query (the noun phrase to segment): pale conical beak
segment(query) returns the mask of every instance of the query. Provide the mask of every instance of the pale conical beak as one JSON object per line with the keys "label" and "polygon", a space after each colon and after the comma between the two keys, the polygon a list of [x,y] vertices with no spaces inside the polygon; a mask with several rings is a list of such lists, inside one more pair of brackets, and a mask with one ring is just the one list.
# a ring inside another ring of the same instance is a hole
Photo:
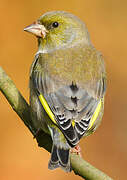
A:
{"label": "pale conical beak", "polygon": [[36,23],[34,23],[30,25],[25,28],[24,27],[24,31],[31,33],[36,36],[39,37],[45,38],[47,32],[48,32],[45,27],[46,26]]}

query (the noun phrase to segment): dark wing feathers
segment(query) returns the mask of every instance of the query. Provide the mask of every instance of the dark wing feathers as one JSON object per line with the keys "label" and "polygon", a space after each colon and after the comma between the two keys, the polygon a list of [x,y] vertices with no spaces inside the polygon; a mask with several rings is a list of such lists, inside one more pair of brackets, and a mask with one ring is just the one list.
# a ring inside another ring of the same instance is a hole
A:
{"label": "dark wing feathers", "polygon": [[[97,83],[96,92],[96,98],[91,95],[86,91],[85,90],[80,88],[72,83],[70,86],[64,86],[58,89],[57,86],[53,80],[47,75],[42,76],[41,72],[37,71],[32,71],[31,78],[32,81],[36,90],[37,94],[42,94],[46,100],[52,112],[54,113],[58,127],[60,128],[66,138],[68,142],[72,147],[76,145],[81,137],[83,136],[88,129],[90,122],[91,118],[93,115],[96,109],[99,102],[100,98],[102,98],[104,94],[106,86],[105,80],[102,76],[102,79]],[[75,124],[72,123],[72,121],[75,121]]]}
{"label": "dark wing feathers", "polygon": [[61,102],[60,101],[60,100],[54,92],[53,94],[51,94],[49,98],[48,97],[47,101],[51,102],[50,107],[53,107],[52,110],[56,118],[57,119],[55,119],[59,127],[63,133],[66,138],[68,142],[72,147],[76,145],[78,141],[77,135],[72,125],[72,120],[71,122],[72,117],[71,112],[66,109],[65,108]]}

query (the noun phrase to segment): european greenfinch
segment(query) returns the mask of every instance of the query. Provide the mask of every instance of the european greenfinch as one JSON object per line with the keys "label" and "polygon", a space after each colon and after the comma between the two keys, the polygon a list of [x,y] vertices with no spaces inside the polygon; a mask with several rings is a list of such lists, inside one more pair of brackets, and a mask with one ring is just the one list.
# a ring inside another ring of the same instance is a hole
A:
{"label": "european greenfinch", "polygon": [[95,49],[90,40],[89,34],[86,25],[75,16],[69,13],[61,11],[52,11],[54,12],[49,12],[43,15],[35,22],[29,26],[27,26],[24,30],[33,34],[37,37],[38,43],[38,49],[31,67],[30,74],[30,105],[32,110],[31,117],[35,126],[40,130],[40,129],[50,134],[53,142],[50,160],[48,166],[49,169],[54,169],[60,167],[67,172],[71,172],[70,155],[70,149],[76,147],[82,137],[87,136],[96,130],[100,123],[102,118],[104,107],[104,98],[106,87],[106,75],[104,61],[101,53]]}

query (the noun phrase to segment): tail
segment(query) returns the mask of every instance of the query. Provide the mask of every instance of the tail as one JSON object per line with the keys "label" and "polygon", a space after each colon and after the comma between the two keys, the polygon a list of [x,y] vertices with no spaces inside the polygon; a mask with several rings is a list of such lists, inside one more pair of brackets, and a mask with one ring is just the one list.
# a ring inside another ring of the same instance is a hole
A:
{"label": "tail", "polygon": [[71,170],[70,159],[70,148],[64,136],[60,130],[58,128],[54,127],[55,128],[49,128],[50,130],[53,141],[53,144],[51,154],[51,158],[48,165],[48,168],[52,170],[60,167],[61,168],[65,171],[67,172],[71,172],[72,168]]}

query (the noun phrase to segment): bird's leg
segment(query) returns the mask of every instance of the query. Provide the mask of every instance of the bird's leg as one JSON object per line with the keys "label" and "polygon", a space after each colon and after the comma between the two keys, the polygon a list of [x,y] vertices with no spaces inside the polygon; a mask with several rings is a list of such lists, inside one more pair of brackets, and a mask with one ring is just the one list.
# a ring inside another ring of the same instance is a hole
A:
{"label": "bird's leg", "polygon": [[34,135],[33,139],[37,138],[37,137],[39,134],[41,130],[41,128],[38,128],[35,135]]}
{"label": "bird's leg", "polygon": [[69,151],[72,153],[74,153],[80,156],[81,158],[81,149],[79,145],[77,145]]}

